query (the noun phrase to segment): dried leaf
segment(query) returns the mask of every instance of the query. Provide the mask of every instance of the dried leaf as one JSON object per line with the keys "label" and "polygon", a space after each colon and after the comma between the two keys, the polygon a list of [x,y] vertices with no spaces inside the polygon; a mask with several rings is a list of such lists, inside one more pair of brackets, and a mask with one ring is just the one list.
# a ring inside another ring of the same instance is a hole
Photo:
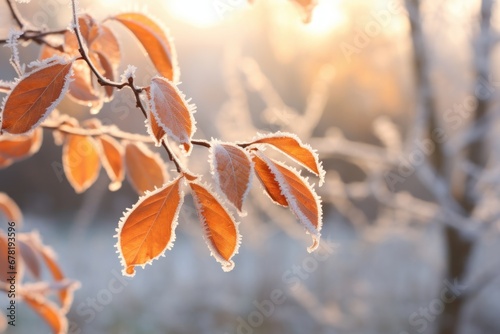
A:
{"label": "dried leaf", "polygon": [[[147,115],[147,119],[145,122],[148,134],[153,138],[155,142],[155,146],[160,147],[166,135],[166,133],[160,125],[159,125],[154,116],[151,112],[151,110],[148,110]],[[150,91],[149,89],[146,90],[147,98],[149,100],[151,100]]]}
{"label": "dried leaf", "polygon": [[256,139],[252,141],[251,145],[260,144],[265,144],[270,145],[293,159],[311,172],[317,175],[320,179],[319,185],[321,186],[324,182],[325,176],[325,172],[317,154],[309,145],[303,144],[297,136],[291,133],[279,132],[265,135],[261,135]]}
{"label": "dried leaf", "polygon": [[175,230],[177,223],[180,208],[183,202],[183,193],[180,188],[180,176],[174,180],[166,184],[162,187],[152,192],[147,192],[124,216],[120,221],[119,227],[117,233],[118,242],[116,246],[120,255],[121,261],[123,268],[123,275],[130,276],[135,276],[135,266],[144,266],[163,255],[166,250],[171,248],[175,240]]}
{"label": "dried leaf", "polygon": [[103,135],[99,137],[102,148],[102,154],[101,156],[102,164],[108,176],[111,180],[109,187],[110,191],[115,191],[120,189],[123,180],[125,175],[124,161],[124,150],[122,146],[113,138],[107,135]]}
{"label": "dried leaf", "polygon": [[155,187],[160,187],[167,181],[166,167],[159,155],[154,153],[141,143],[128,143],[125,148],[125,162],[127,174],[130,183],[139,194],[142,195],[148,190],[150,191],[155,189]]}
{"label": "dried leaf", "polygon": [[35,279],[39,280],[41,276],[41,268],[39,258],[35,249],[30,244],[27,240],[23,240],[20,235],[17,241],[18,241],[19,248],[22,259],[28,269]]}
{"label": "dried leaf", "polygon": [[11,198],[6,194],[0,191],[0,214],[3,213],[9,222],[15,222],[18,228],[22,223],[23,217],[20,209],[12,198]]}
{"label": "dried leaf", "polygon": [[231,259],[237,253],[241,239],[236,222],[226,209],[217,198],[207,187],[191,181],[189,184],[192,190],[193,197],[197,212],[205,232],[205,239],[210,250],[215,259],[221,264],[224,271],[231,271],[234,267],[234,263]]}
{"label": "dried leaf", "polygon": [[114,71],[119,67],[121,60],[121,53],[120,46],[117,39],[112,31],[108,27],[102,25],[94,27],[95,37],[90,45],[90,49],[106,58],[106,59],[111,66]]}
{"label": "dried leaf", "polygon": [[195,109],[194,105],[190,105],[183,95],[178,89],[176,85],[164,78],[160,77],[156,77],[151,80],[151,84],[147,90],[147,98],[150,111],[159,125],[173,140],[182,145],[188,154],[191,150],[192,146],[191,141],[192,136],[195,131],[195,121],[193,115]]}
{"label": "dried leaf", "polygon": [[178,82],[178,71],[175,51],[166,30],[158,23],[144,15],[139,13],[123,13],[112,18],[121,23],[134,34],[147,52],[149,56],[160,75],[174,82]]}
{"label": "dried leaf", "polygon": [[252,172],[253,168],[251,158],[245,150],[233,144],[227,143],[220,143],[215,141],[211,143],[210,156],[211,168],[215,179],[217,187],[241,213],[243,202],[250,189]]}
{"label": "dried leaf", "polygon": [[[42,143],[43,137],[43,133],[42,128],[38,128],[30,134],[24,135],[11,135],[5,134],[0,137],[0,160],[10,161],[12,162],[29,157],[36,153],[40,148]],[[1,169],[1,163],[0,166]]]}
{"label": "dried leaf", "polygon": [[99,93],[94,89],[92,81],[92,73],[87,63],[83,60],[76,60],[73,67],[74,72],[73,81],[70,83],[68,95],[76,102],[83,105],[87,105],[92,101],[95,105],[100,99]]}
{"label": "dried leaf", "polygon": [[[67,282],[65,276],[57,262],[55,253],[50,247],[43,245],[39,234],[32,232],[32,233],[23,235],[23,240],[29,243],[41,257],[46,267],[47,267],[55,282]],[[66,284],[58,293],[62,313],[66,313],[69,309],[73,301],[74,290],[76,290],[81,285],[77,282],[73,282],[70,284]]]}
{"label": "dried leaf", "polygon": [[65,174],[69,182],[77,193],[81,193],[88,189],[96,180],[99,174],[100,168],[100,153],[96,142],[91,136],[72,135],[68,135],[65,143],[63,147],[63,152],[62,161]]}
{"label": "dried leaf", "polygon": [[12,134],[20,134],[28,132],[37,127],[60,102],[68,90],[69,79],[72,74],[72,62],[58,57],[56,57],[39,64],[33,71],[25,75],[18,81],[13,89],[6,98],[2,107],[3,113],[1,129]]}
{"label": "dried leaf", "polygon": [[67,319],[61,309],[60,309],[51,301],[43,297],[43,295],[37,294],[23,294],[22,297],[26,304],[30,306],[37,314],[43,318],[46,323],[50,326],[54,334],[63,334],[67,333],[68,327],[68,323]]}
{"label": "dried leaf", "polygon": [[264,161],[274,176],[281,190],[281,194],[285,197],[290,209],[299,220],[308,233],[312,235],[313,243],[308,249],[309,253],[313,251],[319,246],[320,232],[322,225],[322,209],[320,199],[312,188],[300,174],[291,168],[281,163],[272,160],[260,154],[259,158]]}
{"label": "dried leaf", "polygon": [[281,189],[279,184],[276,180],[274,175],[269,167],[263,160],[256,156],[253,156],[254,168],[255,172],[263,187],[266,193],[271,199],[274,203],[288,208],[288,203],[284,195],[282,194]]}

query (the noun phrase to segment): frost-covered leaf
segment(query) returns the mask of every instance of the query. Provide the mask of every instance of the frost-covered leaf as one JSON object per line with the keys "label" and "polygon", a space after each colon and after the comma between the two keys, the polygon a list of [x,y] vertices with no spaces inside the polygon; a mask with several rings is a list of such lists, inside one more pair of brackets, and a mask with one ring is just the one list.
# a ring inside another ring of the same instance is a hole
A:
{"label": "frost-covered leaf", "polygon": [[76,60],[73,67],[74,72],[73,81],[70,83],[68,96],[69,96],[76,102],[83,105],[87,106],[89,102],[97,104],[100,99],[99,93],[94,87],[92,81],[92,73],[87,63],[83,60]]}
{"label": "frost-covered leaf", "polygon": [[[11,135],[5,134],[0,136],[0,168],[6,167],[14,162],[31,156],[39,151],[43,138],[43,130],[39,127],[29,134],[23,135]],[[3,165],[1,162],[2,161],[6,162]]]}
{"label": "frost-covered leaf", "polygon": [[80,283],[75,281],[68,281],[65,276],[57,261],[55,253],[50,247],[44,245],[41,240],[40,235],[35,232],[27,234],[23,234],[21,239],[25,242],[30,244],[30,245],[40,256],[55,282],[65,282],[64,286],[58,291],[58,297],[60,305],[60,309],[62,313],[66,313],[69,309],[73,301],[74,290],[78,289],[80,287]]}
{"label": "frost-covered leaf", "polygon": [[102,164],[107,174],[111,181],[109,188],[112,192],[120,189],[123,180],[125,175],[124,160],[124,150],[120,143],[119,143],[113,138],[107,135],[103,135],[98,137],[102,148],[101,152],[101,156]]}
{"label": "frost-covered leaf", "polygon": [[214,141],[211,146],[210,155],[210,159],[212,171],[217,187],[241,213],[243,202],[250,189],[252,172],[252,162],[250,157],[245,150],[233,144],[227,143],[220,143]]}
{"label": "frost-covered leaf", "polygon": [[64,96],[66,94],[72,73],[72,66],[73,62],[58,57],[50,59],[36,67],[34,70],[26,74],[17,82],[12,90],[7,96],[2,107],[3,112],[1,130],[14,134],[20,134],[28,132],[37,127],[60,102]]}
{"label": "frost-covered leaf", "polygon": [[125,163],[128,180],[139,195],[143,195],[147,190],[151,191],[155,189],[155,187],[161,187],[167,180],[166,167],[163,161],[158,154],[154,154],[151,150],[141,143],[128,143],[125,148]]}
{"label": "frost-covered leaf", "polygon": [[166,184],[162,187],[151,192],[147,192],[124,216],[120,221],[119,227],[117,233],[118,242],[116,246],[120,254],[121,261],[123,268],[123,275],[130,276],[135,276],[135,266],[144,266],[163,255],[166,250],[171,248],[175,240],[175,231],[178,221],[179,210],[183,202],[183,193],[180,187],[181,176],[174,180]]}
{"label": "frost-covered leaf", "polygon": [[34,247],[30,245],[30,243],[26,241],[21,238],[18,238],[19,249],[22,259],[29,271],[35,279],[39,280],[41,276],[41,266],[39,257]]}
{"label": "frost-covered leaf", "polygon": [[317,154],[309,145],[303,144],[297,136],[291,133],[276,132],[278,133],[274,133],[265,135],[259,135],[256,139],[251,142],[251,145],[258,144],[267,144],[282,152],[303,166],[311,172],[317,175],[320,179],[320,187],[324,182],[325,172]]}
{"label": "frost-covered leaf", "polygon": [[224,271],[231,271],[234,267],[234,263],[231,259],[237,253],[241,238],[239,233],[237,224],[233,218],[215,195],[207,187],[195,182],[189,182],[191,188],[196,209],[205,232],[205,238],[211,253],[215,258],[221,264]]}
{"label": "frost-covered leaf", "polygon": [[147,89],[147,98],[150,111],[156,120],[159,126],[175,141],[183,146],[185,151],[189,153],[192,147],[191,140],[192,136],[195,131],[195,121],[193,115],[195,107],[189,104],[186,100],[184,96],[179,90],[175,84],[164,78],[160,77],[156,77],[151,80],[151,84]]}
{"label": "frost-covered leaf", "polygon": [[96,141],[91,136],[72,135],[68,135],[65,143],[63,147],[63,152],[62,161],[65,174],[69,182],[77,193],[81,193],[88,189],[96,180],[99,174],[100,168],[100,153]]}
{"label": "frost-covered leaf", "polygon": [[175,51],[172,43],[167,31],[157,22],[140,13],[124,13],[113,17],[113,19],[118,21],[134,34],[147,52],[152,62],[158,71],[160,75],[174,82],[178,82],[178,71]]}
{"label": "frost-covered leaf", "polygon": [[63,334],[67,333],[68,329],[68,322],[62,310],[59,308],[51,301],[46,298],[40,294],[23,294],[22,298],[26,304],[32,308],[51,328],[54,334]]}
{"label": "frost-covered leaf", "polygon": [[18,228],[22,223],[22,215],[21,211],[13,199],[6,194],[0,191],[0,214],[2,214],[6,217],[8,222],[15,222]]}
{"label": "frost-covered leaf", "polygon": [[281,193],[286,199],[288,206],[313,239],[313,243],[308,249],[309,253],[313,251],[319,246],[320,232],[322,225],[322,211],[321,202],[314,190],[300,174],[291,168],[281,163],[272,160],[260,154],[255,160],[257,166],[259,158],[266,164],[280,187]]}
{"label": "frost-covered leaf", "polygon": [[[148,134],[154,139],[155,143],[155,145],[159,147],[164,139],[166,135],[166,134],[165,130],[160,126],[156,120],[155,116],[151,113],[151,110],[148,110],[147,115],[147,119],[145,122]],[[148,100],[152,99],[151,98],[149,90],[146,90],[146,92]]]}
{"label": "frost-covered leaf", "polygon": [[280,186],[271,170],[265,161],[254,155],[252,159],[254,163],[254,170],[266,193],[271,199],[274,203],[288,208],[288,203],[284,195],[282,194]]}

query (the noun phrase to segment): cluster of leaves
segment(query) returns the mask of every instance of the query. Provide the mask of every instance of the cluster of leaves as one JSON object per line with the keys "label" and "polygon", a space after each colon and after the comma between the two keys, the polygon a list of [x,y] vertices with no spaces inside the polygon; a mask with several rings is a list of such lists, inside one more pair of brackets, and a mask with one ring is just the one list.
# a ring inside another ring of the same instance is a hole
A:
{"label": "cluster of leaves", "polygon": [[[68,328],[68,322],[66,315],[73,301],[73,291],[79,287],[79,283],[66,278],[56,260],[55,254],[52,249],[43,244],[38,233],[34,232],[22,233],[18,232],[22,225],[22,214],[18,207],[12,199],[4,193],[0,193],[0,216],[3,214],[9,222],[15,222],[15,232],[7,231],[7,224],[0,231],[0,289],[9,295],[9,298],[15,298],[23,301],[48,323],[54,333],[66,333]],[[15,278],[16,284],[15,291],[11,289],[11,273],[16,271]],[[3,315],[0,324],[6,325],[7,321]],[[44,280],[45,272],[50,276],[51,280]],[[27,271],[31,279],[26,278]],[[12,255],[12,249],[16,251]],[[56,298],[50,298],[53,294]]]}
{"label": "cluster of leaves", "polygon": [[[160,23],[140,13],[123,13],[98,22],[88,14],[79,15],[73,2],[73,25],[71,30],[62,31],[63,44],[53,45],[44,40],[39,59],[26,67],[18,61],[17,41],[24,33],[11,33],[9,44],[13,50],[11,62],[18,71],[19,77],[13,82],[2,85],[7,94],[1,107],[0,140],[0,157],[5,156],[5,165],[34,153],[40,147],[41,135],[40,127],[52,130],[56,143],[63,145],[62,166],[69,182],[78,193],[84,192],[96,181],[102,165],[111,179],[110,190],[119,190],[125,175],[141,196],[136,204],[124,214],[117,229],[117,247],[125,275],[134,275],[136,266],[144,266],[160,256],[173,245],[178,216],[184,199],[184,189],[190,189],[208,246],[212,254],[227,272],[234,267],[233,256],[237,253],[241,238],[238,229],[238,225],[225,203],[230,203],[239,213],[243,213],[243,204],[252,184],[252,176],[256,175],[266,193],[274,203],[290,209],[314,240],[308,250],[312,251],[318,247],[322,222],[321,201],[308,181],[295,169],[266,155],[265,147],[271,147],[287,156],[318,177],[321,185],[324,180],[324,171],[314,150],[293,134],[281,133],[262,134],[247,142],[228,143],[216,140],[206,141],[192,138],[197,128],[194,117],[195,108],[178,88],[179,73],[175,50],[168,33]],[[80,122],[54,109],[66,95],[78,103],[91,106],[91,112],[96,113],[104,103],[112,98],[115,89],[130,88],[134,93],[138,109],[144,114],[148,137],[125,133],[115,127],[105,127],[95,118]],[[158,74],[150,80],[148,86],[140,87],[134,83],[135,67],[129,65],[117,82],[122,50],[109,22],[118,22],[133,34],[156,68]],[[194,145],[209,148],[211,175],[216,186],[216,193],[199,176],[192,173],[180,163],[179,155],[189,156]],[[148,148],[146,143],[163,146],[177,172],[176,176],[169,178],[165,162]],[[2,142],[9,149],[2,150]]]}

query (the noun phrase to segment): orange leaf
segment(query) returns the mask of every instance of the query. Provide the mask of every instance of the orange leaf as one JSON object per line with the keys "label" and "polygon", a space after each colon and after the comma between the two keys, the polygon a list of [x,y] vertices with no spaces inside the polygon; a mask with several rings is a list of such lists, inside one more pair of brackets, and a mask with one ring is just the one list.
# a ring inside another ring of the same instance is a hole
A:
{"label": "orange leaf", "polygon": [[96,33],[94,40],[91,42],[90,47],[91,50],[105,57],[111,66],[114,71],[119,67],[121,60],[121,55],[120,46],[114,34],[110,29],[103,25],[94,27],[95,35]]}
{"label": "orange leaf", "polygon": [[102,148],[102,157],[101,155],[102,164],[108,176],[112,181],[108,188],[112,191],[116,191],[120,188],[125,174],[123,158],[124,154],[124,150],[122,146],[113,138],[107,135],[103,135],[99,137]]}
{"label": "orange leaf", "polygon": [[127,176],[131,184],[138,193],[142,195],[148,190],[153,190],[157,187],[161,187],[167,180],[166,167],[158,154],[155,154],[144,145],[141,143],[127,143],[125,150],[125,163],[127,172]]}
{"label": "orange leaf", "polygon": [[188,154],[193,146],[190,141],[195,129],[195,121],[192,114],[195,110],[195,106],[188,103],[185,99],[184,95],[178,90],[177,86],[166,79],[161,77],[156,77],[151,80],[151,84],[147,90],[147,97],[150,111],[153,115],[159,126],[175,141],[183,146]]}
{"label": "orange leaf", "polygon": [[264,188],[266,193],[271,199],[274,203],[288,208],[288,203],[284,195],[282,194],[279,183],[276,181],[275,177],[268,166],[263,160],[256,156],[253,156],[254,168],[255,172],[257,176]]}
{"label": "orange leaf", "polygon": [[70,83],[68,95],[76,102],[83,105],[88,105],[88,102],[94,102],[95,105],[100,99],[98,92],[94,88],[92,82],[92,73],[87,63],[83,60],[76,60],[73,67],[74,72],[73,81]]}
{"label": "orange leaf", "polygon": [[5,134],[0,137],[0,160],[8,160],[13,161],[18,160],[29,157],[34,154],[39,150],[42,143],[43,136],[43,132],[41,128],[38,128],[30,134],[26,135],[16,135],[16,136]]}
{"label": "orange leaf", "polygon": [[43,318],[46,323],[50,326],[54,334],[63,334],[67,333],[68,327],[68,323],[67,319],[61,309],[58,308],[54,303],[49,300],[45,298],[40,294],[23,294],[22,297],[26,304],[30,306],[37,314]]}
{"label": "orange leaf", "polygon": [[67,135],[66,141],[63,147],[63,154],[62,159],[64,171],[69,182],[77,193],[81,193],[88,189],[96,180],[99,174],[100,168],[100,153],[96,142],[91,136],[71,135]]}
{"label": "orange leaf", "polygon": [[0,213],[2,213],[6,216],[7,220],[11,222],[15,222],[17,226],[21,226],[19,225],[22,224],[23,217],[20,209],[12,198],[11,198],[6,194],[2,192],[0,192]]}
{"label": "orange leaf", "polygon": [[263,160],[275,178],[281,190],[281,194],[285,197],[290,209],[299,220],[308,233],[312,235],[313,243],[308,249],[309,253],[313,251],[319,246],[320,232],[322,225],[322,209],[320,199],[312,188],[300,174],[291,168],[281,163],[272,160],[260,154],[259,158]]}
{"label": "orange leaf", "polygon": [[59,57],[54,57],[43,62],[31,72],[25,75],[18,81],[13,89],[6,98],[2,107],[3,113],[1,129],[13,134],[20,134],[28,132],[37,127],[60,102],[67,91],[70,80],[69,79],[72,74],[72,61],[65,60]]}
{"label": "orange leaf", "polygon": [[40,263],[39,259],[35,250],[30,244],[30,243],[22,239],[20,235],[18,239],[20,253],[23,261],[28,269],[35,279],[40,280],[41,274],[41,270]]}
{"label": "orange leaf", "polygon": [[212,172],[216,182],[217,187],[241,213],[243,202],[250,189],[252,170],[252,162],[247,152],[234,144],[213,142],[210,151]]}
{"label": "orange leaf", "polygon": [[[21,239],[32,247],[41,257],[45,265],[48,269],[54,281],[59,282],[66,281],[65,276],[56,260],[56,256],[52,248],[45,246],[42,242],[39,234],[34,232],[27,234],[23,234]],[[58,295],[61,307],[61,310],[64,314],[68,311],[73,301],[74,290],[80,287],[79,282],[73,282],[58,292]]]}
{"label": "orange leaf", "polygon": [[180,184],[181,176],[166,184],[162,187],[152,192],[147,192],[124,216],[120,221],[117,235],[118,241],[116,246],[120,254],[121,261],[123,268],[123,275],[130,276],[135,276],[135,266],[144,266],[163,255],[166,250],[171,248],[175,240],[175,230],[177,223],[180,208],[183,202],[183,193],[180,188]]}
{"label": "orange leaf", "polygon": [[211,253],[220,264],[221,262],[223,271],[231,271],[234,267],[234,262],[230,259],[237,253],[241,237],[238,231],[237,224],[227,210],[221,203],[214,194],[209,191],[206,187],[195,182],[189,182],[191,188],[195,205],[201,222],[204,228],[206,241]]}
{"label": "orange leaf", "polygon": [[124,26],[132,32],[142,45],[147,52],[152,62],[158,71],[160,75],[174,82],[178,82],[178,72],[176,56],[174,48],[170,41],[171,40],[166,29],[162,28],[160,24],[156,22],[144,15],[139,13],[123,13],[112,18],[125,25]]}
{"label": "orange leaf", "polygon": [[[155,146],[159,147],[164,139],[166,135],[166,133],[160,125],[159,125],[154,116],[151,112],[151,110],[148,110],[147,115],[147,119],[145,122],[146,128],[149,135],[153,138],[155,142]],[[147,98],[149,100],[151,100],[150,91],[149,89],[146,90]]]}
{"label": "orange leaf", "polygon": [[282,152],[303,166],[311,172],[317,175],[320,179],[320,187],[324,182],[325,172],[320,162],[317,154],[309,145],[303,144],[297,136],[291,133],[276,132],[278,133],[263,135],[259,135],[259,137],[251,142],[251,145],[258,144],[268,144]]}
{"label": "orange leaf", "polygon": [[[95,64],[99,64],[100,73],[106,78],[112,81],[116,80],[115,79],[115,75],[114,70],[111,63],[109,61],[107,57],[102,54],[97,52],[92,52],[91,55],[92,55],[93,63]],[[106,93],[107,101],[111,100],[114,91],[114,87],[110,86],[105,86],[104,89]]]}

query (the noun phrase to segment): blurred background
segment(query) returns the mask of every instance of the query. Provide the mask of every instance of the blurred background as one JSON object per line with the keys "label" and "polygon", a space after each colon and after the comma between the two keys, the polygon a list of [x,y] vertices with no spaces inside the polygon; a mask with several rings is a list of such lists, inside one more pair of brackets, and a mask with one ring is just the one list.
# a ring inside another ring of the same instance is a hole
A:
{"label": "blurred background", "polygon": [[[319,255],[306,253],[310,241],[290,211],[271,204],[256,181],[245,205],[248,216],[240,218],[243,240],[233,272],[225,273],[209,254],[189,198],[182,209],[175,247],[151,266],[139,270],[133,279],[123,279],[113,236],[123,211],[137,202],[137,195],[126,181],[118,192],[108,192],[108,181],[104,173],[86,193],[78,196],[54,166],[61,161],[61,148],[54,145],[51,132],[45,131],[41,152],[0,172],[0,190],[15,198],[26,218],[25,231],[39,230],[44,242],[54,249],[67,276],[82,281],[69,315],[71,333],[248,333],[402,334],[425,333],[500,333],[499,184],[498,108],[500,80],[497,43],[500,39],[500,10],[493,0],[371,0],[319,0],[309,24],[304,24],[300,1],[256,0],[251,5],[242,0],[174,0],[154,1],[82,0],[80,6],[99,20],[122,11],[137,10],[151,14],[169,28],[177,50],[182,82],[180,89],[198,106],[196,139],[249,140],[256,134],[279,130],[293,132],[317,149],[327,171],[327,182],[316,191],[323,197],[324,225]],[[24,17],[38,27],[64,28],[70,25],[68,0],[36,0],[18,6]],[[133,95],[125,89],[103,108],[99,116],[130,132],[145,133],[143,115],[134,108]],[[125,49],[121,71],[130,63],[138,66],[138,84],[145,84],[155,73],[140,47],[122,27],[110,23]],[[49,333],[48,327],[24,306],[20,306],[17,326],[6,333]],[[207,150],[196,147],[189,161],[190,170],[208,175]],[[91,117],[89,109],[66,99],[58,109],[81,120]],[[10,49],[0,48],[0,79],[11,80],[16,76],[9,64]],[[0,1],[0,36],[7,36],[11,20],[6,5]],[[27,63],[37,58],[40,47],[31,43],[21,50],[21,59]]]}

